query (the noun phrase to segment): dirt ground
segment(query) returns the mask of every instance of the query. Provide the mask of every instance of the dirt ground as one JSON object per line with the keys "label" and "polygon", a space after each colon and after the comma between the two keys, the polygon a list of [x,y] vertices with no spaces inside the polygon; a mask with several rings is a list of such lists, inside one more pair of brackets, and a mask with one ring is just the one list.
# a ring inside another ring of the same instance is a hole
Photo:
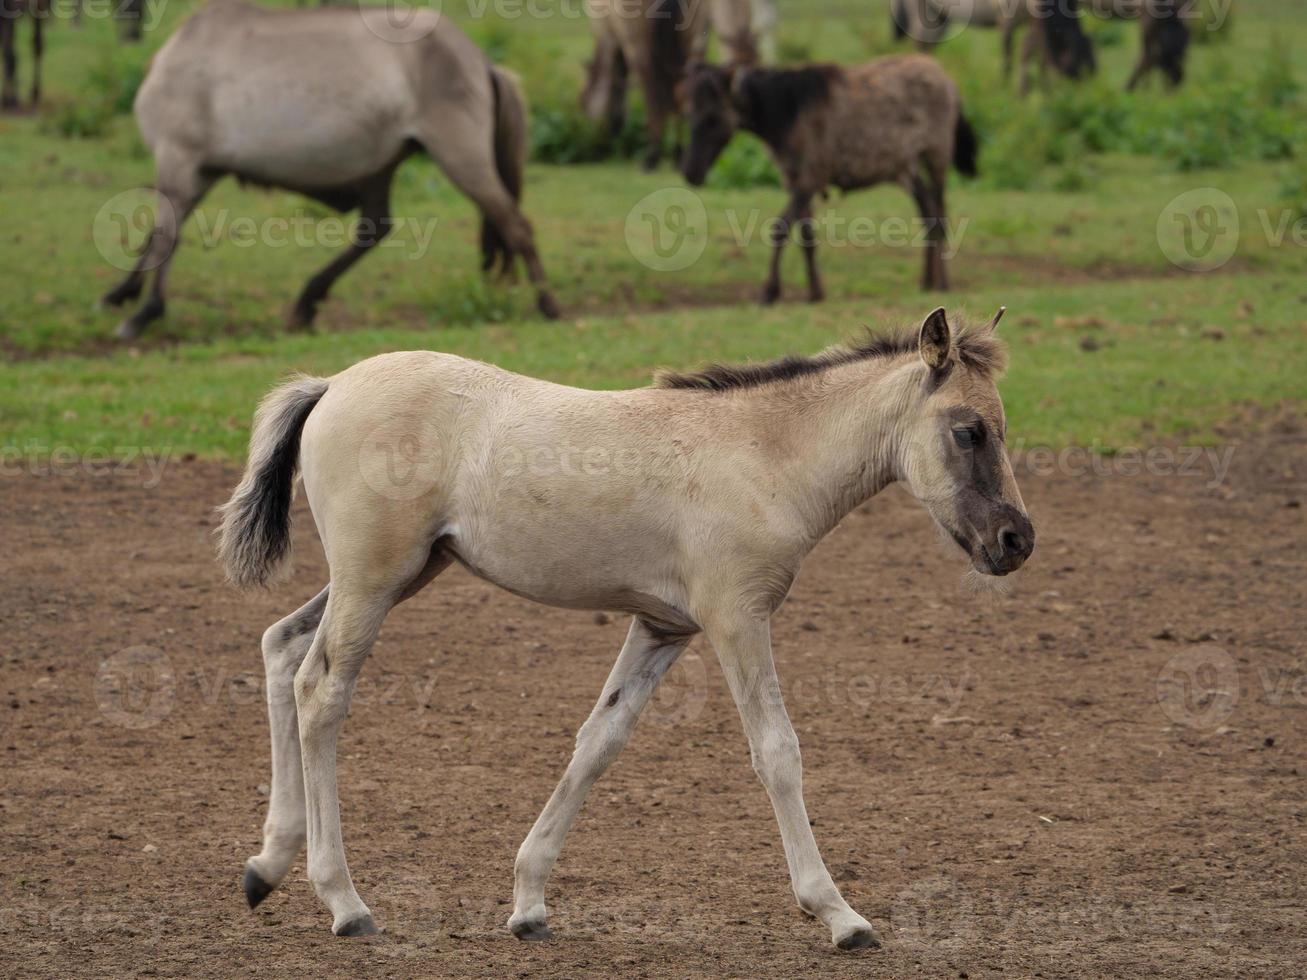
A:
{"label": "dirt ground", "polygon": [[274,592],[242,597],[224,586],[212,556],[210,512],[237,480],[235,468],[171,459],[156,486],[147,471],[9,472],[0,478],[3,587],[0,591],[0,974],[23,976],[387,975],[424,976],[1301,977],[1307,949],[1304,747],[1307,736],[1307,541],[1304,524],[1307,435],[1284,421],[1235,448],[1224,479],[1212,459],[1137,476],[1126,458],[1105,475],[1028,457],[1018,473],[1040,540],[1006,599],[971,595],[960,586],[961,558],[944,550],[918,505],[894,488],[848,519],[812,557],[775,624],[775,647],[791,714],[803,741],[808,805],[828,864],[847,897],[883,934],[882,950],[841,955],[792,902],[778,832],[711,651],[697,640],[577,822],[548,890],[554,943],[522,945],[506,933],[514,852],[552,789],[625,633],[623,620],[536,607],[454,570],[392,614],[366,670],[340,749],[344,835],[358,888],[386,932],[374,940],[337,940],[299,865],[256,913],[246,909],[238,884],[243,859],[257,850],[269,775],[259,634],[324,583],[324,561],[299,503],[294,579]]}

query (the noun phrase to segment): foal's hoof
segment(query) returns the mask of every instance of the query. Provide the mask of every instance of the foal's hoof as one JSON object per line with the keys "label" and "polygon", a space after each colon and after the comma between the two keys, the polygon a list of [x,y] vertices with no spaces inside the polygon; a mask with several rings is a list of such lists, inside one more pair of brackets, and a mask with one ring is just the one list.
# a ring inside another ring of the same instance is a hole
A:
{"label": "foal's hoof", "polygon": [[879,948],[881,944],[879,937],[872,930],[868,929],[857,929],[837,941],[835,946],[843,951],[853,951],[871,948]]}
{"label": "foal's hoof", "polygon": [[285,318],[285,326],[288,331],[294,333],[306,333],[312,331],[316,311],[312,309],[306,309],[296,306],[289,311]]}
{"label": "foal's hoof", "polygon": [[244,871],[242,882],[242,887],[250,909],[254,909],[274,890],[274,886],[266,881],[252,868],[247,866]]}
{"label": "foal's hoof", "polygon": [[348,921],[339,928],[332,930],[336,936],[353,938],[377,935],[380,931],[369,914]]}
{"label": "foal's hoof", "polygon": [[759,299],[760,305],[769,306],[775,304],[780,296],[780,287],[769,284],[763,287]]}
{"label": "foal's hoof", "polygon": [[142,331],[142,326],[130,318],[121,321],[115,330],[115,334],[118,339],[125,341],[129,341],[137,339]]}
{"label": "foal's hoof", "polygon": [[554,938],[554,934],[544,922],[528,922],[516,923],[510,927],[514,936],[523,941],[546,941]]}

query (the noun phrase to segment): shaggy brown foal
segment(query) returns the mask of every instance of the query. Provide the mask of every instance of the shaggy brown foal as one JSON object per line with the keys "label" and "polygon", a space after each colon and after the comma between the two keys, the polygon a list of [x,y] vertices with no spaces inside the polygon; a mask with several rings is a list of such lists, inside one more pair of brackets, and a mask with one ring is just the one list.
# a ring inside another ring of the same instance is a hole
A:
{"label": "shaggy brown foal", "polygon": [[783,246],[797,222],[807,269],[810,301],[819,301],[824,295],[816,263],[811,199],[832,186],[845,191],[896,182],[914,197],[926,229],[923,289],[948,289],[943,254],[946,238],[945,183],[950,163],[969,176],[976,174],[976,136],[961,111],[957,86],[936,61],[923,55],[890,56],[853,68],[819,65],[785,69],[729,68],[700,64],[690,71],[691,135],[682,170],[687,182],[698,187],[737,129],[746,129],[765,141],[784,178],[791,199],[772,231],[773,258],[761,301],[768,304],[780,297],[780,262]]}

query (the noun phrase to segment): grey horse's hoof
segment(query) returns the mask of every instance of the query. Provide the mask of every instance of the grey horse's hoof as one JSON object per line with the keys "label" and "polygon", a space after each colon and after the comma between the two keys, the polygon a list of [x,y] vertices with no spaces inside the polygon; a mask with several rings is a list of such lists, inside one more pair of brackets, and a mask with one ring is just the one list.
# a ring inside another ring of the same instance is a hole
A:
{"label": "grey horse's hoof", "polygon": [[369,914],[350,920],[334,931],[336,936],[353,938],[377,935],[380,931]]}
{"label": "grey horse's hoof", "polygon": [[274,890],[274,886],[265,881],[253,868],[247,866],[244,871],[242,882],[242,887],[250,908],[254,909]]}
{"label": "grey horse's hoof", "polygon": [[546,941],[554,938],[554,934],[544,922],[528,922],[517,923],[510,927],[514,936],[523,941]]}
{"label": "grey horse's hoof", "polygon": [[870,929],[859,929],[840,939],[836,944],[841,951],[853,951],[871,948],[879,948],[881,944],[879,937]]}

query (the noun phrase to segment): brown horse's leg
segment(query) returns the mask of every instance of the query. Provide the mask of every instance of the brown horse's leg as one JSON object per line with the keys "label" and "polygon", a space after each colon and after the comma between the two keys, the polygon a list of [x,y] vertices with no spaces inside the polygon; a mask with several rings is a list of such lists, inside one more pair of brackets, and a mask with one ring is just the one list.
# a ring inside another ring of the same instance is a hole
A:
{"label": "brown horse's leg", "polygon": [[48,11],[48,4],[44,2],[33,4],[31,10],[33,26],[32,50],[33,58],[32,79],[30,93],[30,102],[34,107],[39,103],[41,94],[41,71],[43,51],[43,24]]}
{"label": "brown horse's leg", "polygon": [[643,168],[647,171],[655,170],[661,160],[666,119],[666,113],[663,107],[664,99],[659,91],[656,76],[647,58],[636,59],[633,68],[638,78],[644,98],[647,116],[646,124],[648,145],[642,163]]}
{"label": "brown horse's leg", "polygon": [[336,280],[366,253],[388,235],[393,226],[390,210],[390,189],[394,171],[393,167],[371,179],[362,189],[360,201],[360,215],[350,242],[346,249],[326,266],[309,279],[296,301],[287,319],[287,325],[292,329],[305,329],[312,323],[318,306]]}
{"label": "brown horse's leg", "polygon": [[792,228],[802,211],[804,195],[794,190],[784,211],[770,230],[770,241],[773,249],[768,278],[764,285],[761,301],[763,305],[770,305],[778,299],[781,293],[780,267],[782,253]]}
{"label": "brown horse's leg", "polygon": [[165,310],[164,297],[168,271],[178,243],[181,226],[216,178],[203,172],[197,162],[189,156],[164,147],[157,154],[157,168],[159,205],[154,227],[136,266],[124,281],[105,297],[105,302],[114,305],[139,294],[146,271],[157,269],[146,302],[133,314],[119,325],[116,335],[125,340],[135,339],[151,321],[162,316]]}
{"label": "brown horse's leg", "polygon": [[943,249],[946,238],[943,177],[923,161],[923,173],[912,178],[912,193],[925,227],[926,237],[923,266],[922,289],[926,291],[936,290],[944,291],[948,288],[943,256]]}
{"label": "brown horse's leg", "polygon": [[11,9],[11,4],[0,0],[0,47],[3,59],[3,88],[0,94],[0,108],[11,109],[18,107],[18,100],[16,92],[16,76],[17,70],[15,49],[16,22],[18,13],[16,9]]}
{"label": "brown horse's leg", "polygon": [[816,261],[816,239],[811,202],[811,195],[803,196],[798,215],[800,231],[800,244],[805,260],[808,282],[810,302],[819,302],[824,299],[824,291]]}

